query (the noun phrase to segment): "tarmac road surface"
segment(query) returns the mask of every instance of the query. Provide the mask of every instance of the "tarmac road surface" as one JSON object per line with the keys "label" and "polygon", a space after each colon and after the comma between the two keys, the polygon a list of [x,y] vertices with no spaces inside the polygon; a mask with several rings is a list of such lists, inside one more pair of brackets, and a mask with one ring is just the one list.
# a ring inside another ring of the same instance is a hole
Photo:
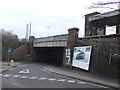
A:
{"label": "tarmac road surface", "polygon": [[5,72],[1,74],[0,73],[0,77],[2,77],[2,88],[107,88],[99,85],[98,85],[90,83],[83,81],[70,78],[63,76],[58,75],[51,73],[48,72],[43,70],[43,66],[44,68],[45,64],[40,64],[35,63],[31,64],[25,64],[19,65],[16,67],[12,68]]}

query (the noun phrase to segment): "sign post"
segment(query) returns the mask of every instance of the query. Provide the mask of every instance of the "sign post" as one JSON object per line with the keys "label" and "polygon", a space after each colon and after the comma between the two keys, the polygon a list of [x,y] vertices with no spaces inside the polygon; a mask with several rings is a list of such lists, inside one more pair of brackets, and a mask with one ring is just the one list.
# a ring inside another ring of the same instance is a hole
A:
{"label": "sign post", "polygon": [[10,59],[9,56],[11,52],[11,49],[8,49],[8,67],[10,63]]}

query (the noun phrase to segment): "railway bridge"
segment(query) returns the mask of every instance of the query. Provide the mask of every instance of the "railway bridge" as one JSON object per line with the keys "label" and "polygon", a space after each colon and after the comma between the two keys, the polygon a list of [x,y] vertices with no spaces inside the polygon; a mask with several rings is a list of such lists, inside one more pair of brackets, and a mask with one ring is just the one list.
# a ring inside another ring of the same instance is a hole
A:
{"label": "railway bridge", "polygon": [[68,34],[64,34],[52,36],[38,38],[30,37],[30,51],[31,59],[36,62],[42,62],[49,63],[57,65],[61,65],[65,64],[65,53],[67,48],[71,48],[75,46],[75,42],[78,38],[78,33],[79,29],[77,28],[73,28],[68,30]]}

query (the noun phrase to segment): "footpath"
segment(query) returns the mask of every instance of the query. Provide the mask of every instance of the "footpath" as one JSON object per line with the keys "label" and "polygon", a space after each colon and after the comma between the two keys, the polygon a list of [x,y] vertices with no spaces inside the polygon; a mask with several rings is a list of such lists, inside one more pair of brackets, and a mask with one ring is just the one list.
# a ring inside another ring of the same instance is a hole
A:
{"label": "footpath", "polygon": [[16,63],[13,65],[8,65],[8,63],[6,62],[1,62],[0,60],[0,73],[1,73],[8,70],[13,67],[17,66],[21,63]]}
{"label": "footpath", "polygon": [[61,75],[76,79],[81,80],[92,83],[101,85],[113,88],[118,89],[120,88],[120,84],[118,80],[116,79],[112,79],[110,78],[97,75],[87,72],[75,70],[69,68],[63,67],[48,66],[44,67],[43,69],[49,72]]}

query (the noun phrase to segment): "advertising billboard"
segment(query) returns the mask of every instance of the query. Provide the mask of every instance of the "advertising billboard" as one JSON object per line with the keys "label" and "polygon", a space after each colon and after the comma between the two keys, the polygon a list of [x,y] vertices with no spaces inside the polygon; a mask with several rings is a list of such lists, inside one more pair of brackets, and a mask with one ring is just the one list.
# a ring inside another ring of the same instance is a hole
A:
{"label": "advertising billboard", "polygon": [[82,47],[75,47],[74,50],[73,59],[72,66],[83,69],[88,71],[89,69],[90,58],[91,54],[92,46],[84,46]]}
{"label": "advertising billboard", "polygon": [[69,65],[70,63],[70,49],[66,49],[66,64]]}

